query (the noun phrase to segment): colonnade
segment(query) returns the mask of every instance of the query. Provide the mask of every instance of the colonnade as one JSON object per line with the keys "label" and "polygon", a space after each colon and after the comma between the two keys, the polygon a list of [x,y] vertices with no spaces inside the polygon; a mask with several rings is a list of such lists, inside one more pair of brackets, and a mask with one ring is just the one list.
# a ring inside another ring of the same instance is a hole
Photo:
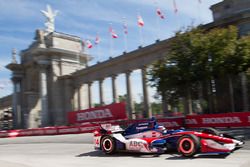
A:
{"label": "colonnade", "polygon": [[[124,72],[125,76],[126,84],[126,96],[127,94],[126,104],[128,117],[131,119],[135,119],[136,117],[134,109],[133,100],[132,89],[131,80],[131,76],[132,70]],[[143,67],[139,70],[141,70],[141,74],[142,82],[141,84],[143,92],[143,115],[145,118],[153,116],[152,115],[152,113],[149,106],[150,106],[149,102],[148,91],[147,81],[146,72],[147,67]],[[113,103],[117,103],[118,101],[117,88],[117,78],[118,74],[114,74],[110,75],[111,80],[112,100]],[[88,104],[87,108],[93,108],[92,94],[93,96],[92,90],[93,82],[95,81],[91,81],[86,83],[82,83],[82,85],[86,85],[87,87],[87,92],[79,91],[76,92],[79,93],[87,93],[88,95]],[[98,89],[99,95],[99,104],[104,105],[104,96],[103,81],[107,78],[101,78],[97,80],[99,91]],[[140,84],[136,83],[136,87],[140,86]],[[79,95],[76,97],[80,97],[83,95]],[[78,107],[79,110],[83,108]],[[80,99],[76,100],[77,101]]]}

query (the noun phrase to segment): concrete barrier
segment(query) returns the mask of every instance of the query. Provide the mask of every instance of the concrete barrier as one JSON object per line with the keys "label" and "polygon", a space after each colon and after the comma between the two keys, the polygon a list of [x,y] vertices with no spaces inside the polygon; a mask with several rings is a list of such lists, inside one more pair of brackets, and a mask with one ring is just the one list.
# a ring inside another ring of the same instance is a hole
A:
{"label": "concrete barrier", "polygon": [[[242,127],[247,128],[245,127],[250,127],[250,122],[249,118],[250,116],[250,112],[243,112],[241,113],[218,114],[204,115],[195,115],[184,117],[166,118],[158,119],[157,122],[161,125],[165,126],[168,129],[177,129],[182,127],[187,128],[213,127],[230,127],[237,128]],[[97,129],[101,123],[110,123],[118,125],[122,125],[126,126],[133,123],[138,122],[148,121],[148,119],[139,119],[137,120],[116,120],[97,122],[92,123],[88,122],[77,125],[69,126],[61,126],[49,127],[29,129],[11,130],[0,131],[0,138],[13,137],[31,136],[54,135],[74,134],[85,133],[90,133]],[[245,131],[247,130],[242,130]]]}

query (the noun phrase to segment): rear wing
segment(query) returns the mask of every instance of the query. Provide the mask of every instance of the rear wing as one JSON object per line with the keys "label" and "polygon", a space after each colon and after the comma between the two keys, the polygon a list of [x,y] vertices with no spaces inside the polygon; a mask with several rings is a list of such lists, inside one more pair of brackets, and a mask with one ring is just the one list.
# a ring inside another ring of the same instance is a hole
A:
{"label": "rear wing", "polygon": [[101,129],[111,132],[125,131],[123,130],[125,129],[122,129],[119,125],[105,124],[100,124]]}

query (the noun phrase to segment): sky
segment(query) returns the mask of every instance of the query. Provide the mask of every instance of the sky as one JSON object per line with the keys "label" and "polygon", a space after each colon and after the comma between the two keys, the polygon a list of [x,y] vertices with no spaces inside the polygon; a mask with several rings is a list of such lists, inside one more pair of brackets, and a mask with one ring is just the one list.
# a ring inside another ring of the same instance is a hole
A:
{"label": "sky", "polygon": [[[27,48],[32,42],[34,38],[36,29],[44,29],[45,18],[39,10],[46,10],[46,5],[49,4],[53,10],[58,10],[59,12],[55,19],[55,31],[78,36],[84,40],[88,40],[92,41],[93,46],[90,50],[86,48],[86,52],[95,58],[88,64],[91,65],[107,60],[110,56],[115,57],[121,55],[125,50],[128,52],[135,50],[141,45],[146,46],[154,43],[156,39],[164,40],[173,36],[176,31],[191,25],[197,25],[212,22],[212,14],[209,8],[212,5],[222,1],[220,0],[199,0],[183,0],[175,0],[176,8],[172,0],[10,0],[0,0],[0,97],[6,96],[12,93],[11,72],[4,67],[11,62],[11,53],[13,48],[16,48],[17,53]],[[141,100],[142,88],[134,83],[141,83],[141,72],[137,70],[132,73],[132,86],[133,98],[136,102]],[[109,78],[104,81],[104,99],[107,104],[112,101],[111,86],[111,81]],[[119,75],[117,80],[118,84],[118,95],[124,95],[126,91],[124,75]],[[99,102],[98,91],[98,85],[94,81],[93,88],[93,102]],[[109,30],[110,24],[119,38],[111,40]],[[142,17],[144,24],[143,28],[138,28],[137,19],[138,14]],[[124,19],[127,24],[128,29],[127,40],[124,40],[124,32],[123,25]],[[165,19],[161,19],[155,12],[158,7],[164,15]],[[154,88],[149,88],[151,101],[155,100],[153,97],[156,92]],[[98,33],[101,42],[97,45],[93,44]],[[175,7],[178,11],[176,14],[174,11]],[[124,46],[127,42],[127,47]]]}

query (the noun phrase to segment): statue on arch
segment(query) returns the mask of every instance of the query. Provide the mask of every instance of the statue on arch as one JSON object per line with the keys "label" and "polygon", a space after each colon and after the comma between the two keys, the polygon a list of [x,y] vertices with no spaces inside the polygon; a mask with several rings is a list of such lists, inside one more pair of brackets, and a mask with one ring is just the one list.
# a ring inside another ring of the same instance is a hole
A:
{"label": "statue on arch", "polygon": [[13,48],[12,51],[12,62],[10,63],[14,64],[17,64],[16,56],[17,52],[15,48]]}
{"label": "statue on arch", "polygon": [[55,23],[54,25],[56,14],[57,16],[58,12],[57,10],[55,11],[53,11],[51,7],[49,6],[51,5],[47,5],[47,11],[41,10],[42,14],[46,17],[47,21],[45,22],[46,30],[46,31],[50,33],[50,32],[54,32],[55,28]]}

